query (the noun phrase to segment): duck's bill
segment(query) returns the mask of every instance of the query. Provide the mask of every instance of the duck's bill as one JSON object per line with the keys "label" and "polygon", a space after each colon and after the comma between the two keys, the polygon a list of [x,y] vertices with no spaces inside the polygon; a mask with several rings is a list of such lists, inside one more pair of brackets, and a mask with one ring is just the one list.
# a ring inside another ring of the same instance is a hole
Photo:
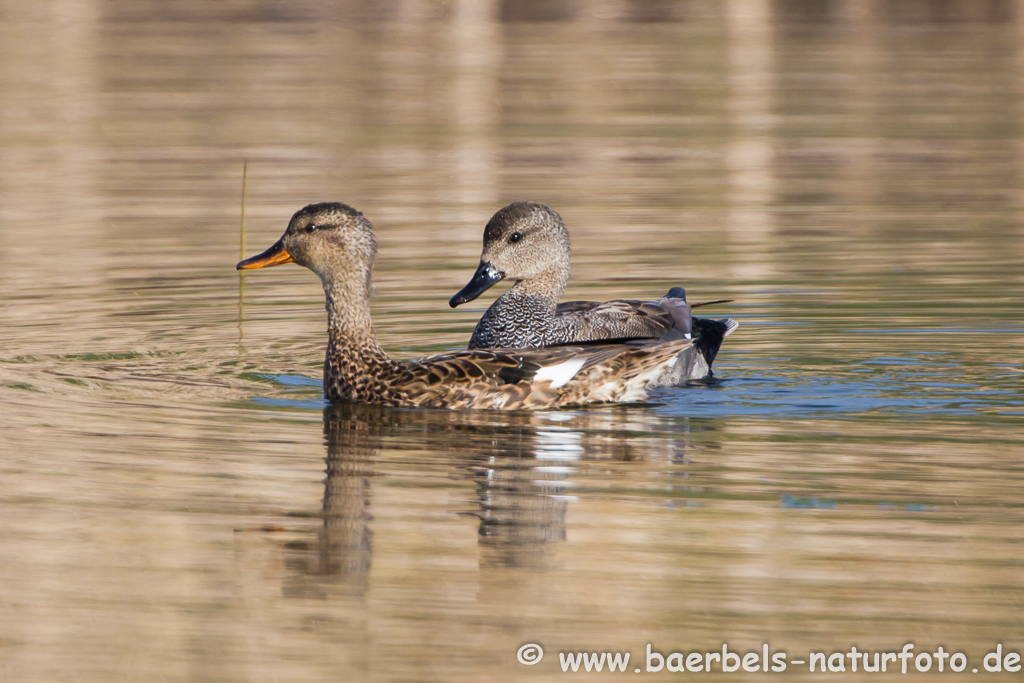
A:
{"label": "duck's bill", "polygon": [[492,286],[504,278],[504,274],[498,271],[488,262],[481,262],[469,283],[460,291],[450,299],[449,303],[452,308],[471,301],[475,299]]}
{"label": "duck's bill", "polygon": [[247,269],[255,269],[285,264],[293,262],[293,258],[284,247],[282,240],[278,240],[275,244],[260,254],[241,261],[236,265],[236,269],[240,270]]}

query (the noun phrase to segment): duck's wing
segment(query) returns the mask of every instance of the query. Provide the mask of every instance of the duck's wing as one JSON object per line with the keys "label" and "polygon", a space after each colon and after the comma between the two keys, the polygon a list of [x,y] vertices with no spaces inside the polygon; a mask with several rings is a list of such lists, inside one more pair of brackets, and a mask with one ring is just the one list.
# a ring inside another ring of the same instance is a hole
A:
{"label": "duck's wing", "polygon": [[585,301],[568,301],[557,304],[556,311],[556,315],[575,315],[601,305],[601,302]]}
{"label": "duck's wing", "polygon": [[660,339],[676,328],[682,337],[690,333],[690,308],[682,299],[664,299],[659,301],[621,300],[602,302],[570,301],[559,304],[556,309],[556,323],[572,328],[575,332],[574,337],[580,341],[644,339]]}
{"label": "duck's wing", "polygon": [[468,383],[483,383],[490,386],[502,386],[531,380],[541,366],[515,354],[515,350],[485,349],[477,349],[442,353],[429,356],[403,364],[405,375],[397,378],[398,381],[420,381],[429,389],[444,385]]}
{"label": "duck's wing", "polygon": [[674,341],[587,347],[593,351],[581,365],[580,370],[560,390],[560,400],[567,405],[607,402],[626,403],[646,400],[648,385],[678,363],[681,355],[692,346],[692,339],[681,338]]}
{"label": "duck's wing", "polygon": [[675,342],[637,346],[611,344],[592,346],[568,346],[526,350],[509,349],[461,351],[436,355],[400,364],[400,369],[390,380],[391,387],[401,397],[401,404],[428,407],[512,409],[535,409],[603,402],[623,402],[644,400],[646,386],[666,365],[674,363],[679,353],[690,346],[689,339]]}
{"label": "duck's wing", "polygon": [[395,394],[400,405],[445,408],[519,408],[532,394],[537,393],[535,399],[549,402],[557,400],[557,392],[549,391],[549,395],[539,396],[540,389],[549,389],[548,384],[533,386],[533,379],[544,366],[532,359],[501,350],[479,349],[438,354],[400,364],[397,371],[388,380],[388,385]]}

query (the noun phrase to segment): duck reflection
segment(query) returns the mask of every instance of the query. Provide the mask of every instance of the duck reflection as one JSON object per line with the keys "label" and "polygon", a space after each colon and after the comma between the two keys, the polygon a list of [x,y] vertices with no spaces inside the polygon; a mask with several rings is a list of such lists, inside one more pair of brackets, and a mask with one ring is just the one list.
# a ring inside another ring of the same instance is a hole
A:
{"label": "duck reflection", "polygon": [[323,525],[320,535],[321,568],[324,574],[346,577],[365,577],[371,565],[372,555],[370,468],[376,452],[380,429],[370,415],[354,415],[349,411],[327,408],[324,412],[324,437],[327,450],[325,487],[322,510]]}
{"label": "duck reflection", "polygon": [[572,478],[579,468],[595,461],[661,461],[671,464],[685,460],[685,440],[664,437],[664,429],[652,429],[655,418],[649,410],[622,408],[600,411],[529,413],[503,425],[503,431],[512,431],[511,436],[499,436],[475,453],[475,462],[467,469],[477,488],[481,567],[518,567],[549,568],[557,565],[557,544],[567,539],[566,516],[569,505],[577,501]]}
{"label": "duck reflection", "polygon": [[[326,450],[326,474],[321,514],[322,522],[316,543],[298,542],[289,544],[289,567],[303,576],[323,577],[355,594],[363,594],[367,590],[373,550],[370,476],[381,433],[387,426],[382,409],[368,406],[328,406],[323,413],[323,427]],[[287,592],[294,596],[310,597],[311,585],[299,580]]]}
{"label": "duck reflection", "polygon": [[566,540],[565,519],[567,505],[576,498],[565,493],[571,483],[568,478],[575,470],[574,464],[584,453],[580,433],[560,427],[544,430],[527,425],[520,427],[515,439],[496,439],[494,452],[477,455],[478,464],[469,468],[470,476],[476,483],[479,505],[481,566],[523,567],[540,567],[548,565],[551,557],[545,551],[547,544]]}
{"label": "duck reflection", "polygon": [[[323,429],[326,452],[326,473],[320,525],[315,541],[289,543],[289,567],[305,577],[321,577],[315,584],[340,586],[351,595],[365,593],[373,558],[372,506],[374,473],[398,468],[394,476],[401,477],[406,464],[403,456],[395,459],[396,451],[414,450],[428,453],[433,466],[455,471],[455,477],[472,482],[476,493],[470,507],[452,511],[477,518],[480,568],[550,568],[557,565],[557,546],[567,539],[566,517],[569,506],[575,502],[573,475],[582,467],[599,460],[675,464],[685,458],[687,430],[676,422],[670,431],[650,410],[626,408],[597,411],[516,413],[400,410],[370,406],[335,405],[323,409]],[[296,578],[291,593],[307,596],[316,592],[308,581]]]}

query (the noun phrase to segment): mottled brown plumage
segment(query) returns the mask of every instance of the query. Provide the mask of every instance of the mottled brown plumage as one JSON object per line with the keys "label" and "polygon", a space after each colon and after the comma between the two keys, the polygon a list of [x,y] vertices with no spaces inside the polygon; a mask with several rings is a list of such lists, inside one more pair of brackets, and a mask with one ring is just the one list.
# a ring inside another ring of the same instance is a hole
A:
{"label": "mottled brown plumage", "polygon": [[326,203],[307,206],[293,216],[282,238],[264,253],[238,263],[239,270],[293,262],[313,270],[320,278],[326,294],[329,339],[324,370],[324,390],[329,401],[440,408],[533,409],[605,402],[631,402],[645,400],[647,384],[675,362],[677,355],[692,344],[686,339],[642,346],[608,344],[541,349],[469,350],[440,354],[411,361],[394,361],[378,346],[370,317],[369,298],[376,244],[370,222],[359,212],[344,204]]}
{"label": "mottled brown plumage", "polygon": [[617,341],[664,341],[693,336],[696,344],[681,353],[678,364],[656,382],[656,386],[668,386],[710,376],[711,365],[724,337],[738,326],[734,321],[693,318],[682,288],[674,288],[668,295],[653,301],[631,300],[558,302],[569,276],[571,248],[568,231],[560,216],[548,206],[531,202],[516,202],[497,211],[485,227],[480,266],[468,285],[450,300],[453,307],[474,299],[489,287],[504,278],[515,279],[515,284],[492,304],[480,319],[469,342],[469,348],[510,347],[545,347],[564,344]]}

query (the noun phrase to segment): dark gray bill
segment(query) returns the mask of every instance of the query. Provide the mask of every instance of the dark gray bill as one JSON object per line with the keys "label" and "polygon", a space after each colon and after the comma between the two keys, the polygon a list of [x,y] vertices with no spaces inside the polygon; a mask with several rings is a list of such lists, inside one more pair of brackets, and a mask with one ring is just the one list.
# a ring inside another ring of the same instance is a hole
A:
{"label": "dark gray bill", "polygon": [[504,278],[504,274],[499,272],[488,262],[481,262],[469,283],[460,291],[450,299],[449,303],[452,308],[471,301],[475,299],[492,286]]}

